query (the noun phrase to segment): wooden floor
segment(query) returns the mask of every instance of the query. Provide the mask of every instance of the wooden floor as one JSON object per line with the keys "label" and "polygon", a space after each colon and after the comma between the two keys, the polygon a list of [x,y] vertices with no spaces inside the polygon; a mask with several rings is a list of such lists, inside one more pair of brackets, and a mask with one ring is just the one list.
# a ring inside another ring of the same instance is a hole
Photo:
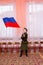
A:
{"label": "wooden floor", "polygon": [[19,54],[21,53],[16,53],[18,52],[14,53],[0,53],[0,65],[43,65],[43,53],[28,53],[28,57],[27,58],[24,53],[21,58],[20,56],[19,58]]}

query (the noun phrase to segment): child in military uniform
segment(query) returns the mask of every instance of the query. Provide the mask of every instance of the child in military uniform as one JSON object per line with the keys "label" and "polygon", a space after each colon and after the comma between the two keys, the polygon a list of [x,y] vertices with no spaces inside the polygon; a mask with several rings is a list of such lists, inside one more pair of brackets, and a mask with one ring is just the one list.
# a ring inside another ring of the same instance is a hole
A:
{"label": "child in military uniform", "polygon": [[28,39],[27,28],[23,28],[25,29],[22,31],[24,31],[21,37],[22,41],[21,42],[21,47],[20,56],[21,58],[23,52],[24,50],[27,57],[28,55],[27,54],[28,48],[27,44],[28,45],[27,37]]}

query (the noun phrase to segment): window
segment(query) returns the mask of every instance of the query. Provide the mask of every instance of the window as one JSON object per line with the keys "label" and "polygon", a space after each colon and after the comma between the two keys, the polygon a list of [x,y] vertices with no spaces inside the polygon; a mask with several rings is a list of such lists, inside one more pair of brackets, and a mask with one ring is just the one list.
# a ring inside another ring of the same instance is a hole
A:
{"label": "window", "polygon": [[[6,28],[4,23],[3,20],[4,17],[14,17],[16,20],[16,9],[15,4],[9,4],[7,5],[0,5],[0,37],[4,38],[8,37],[7,38],[11,37],[9,38],[13,38],[13,36],[17,34],[15,34],[15,29],[11,28],[12,27],[8,28],[10,27]],[[14,33],[14,34],[13,35],[13,33]]]}
{"label": "window", "polygon": [[27,1],[26,6],[26,16],[27,28],[29,29],[29,33],[28,31],[30,37],[41,37],[39,38],[43,37],[43,3],[28,3]]}

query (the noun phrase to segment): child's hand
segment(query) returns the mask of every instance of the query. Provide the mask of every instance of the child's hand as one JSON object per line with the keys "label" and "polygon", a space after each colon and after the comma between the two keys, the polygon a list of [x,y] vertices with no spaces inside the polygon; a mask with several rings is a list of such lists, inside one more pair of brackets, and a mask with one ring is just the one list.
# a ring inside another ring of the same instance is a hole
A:
{"label": "child's hand", "polygon": [[23,37],[25,37],[25,34],[23,34]]}

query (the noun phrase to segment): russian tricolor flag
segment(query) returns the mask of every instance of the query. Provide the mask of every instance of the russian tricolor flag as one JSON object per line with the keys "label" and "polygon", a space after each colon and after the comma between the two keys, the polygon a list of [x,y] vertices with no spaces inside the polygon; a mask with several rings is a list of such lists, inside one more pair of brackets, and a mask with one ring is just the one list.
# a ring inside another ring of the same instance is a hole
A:
{"label": "russian tricolor flag", "polygon": [[15,17],[6,17],[4,18],[3,19],[3,20],[5,24],[6,27],[12,27],[19,28],[21,26],[19,26],[14,18]]}

